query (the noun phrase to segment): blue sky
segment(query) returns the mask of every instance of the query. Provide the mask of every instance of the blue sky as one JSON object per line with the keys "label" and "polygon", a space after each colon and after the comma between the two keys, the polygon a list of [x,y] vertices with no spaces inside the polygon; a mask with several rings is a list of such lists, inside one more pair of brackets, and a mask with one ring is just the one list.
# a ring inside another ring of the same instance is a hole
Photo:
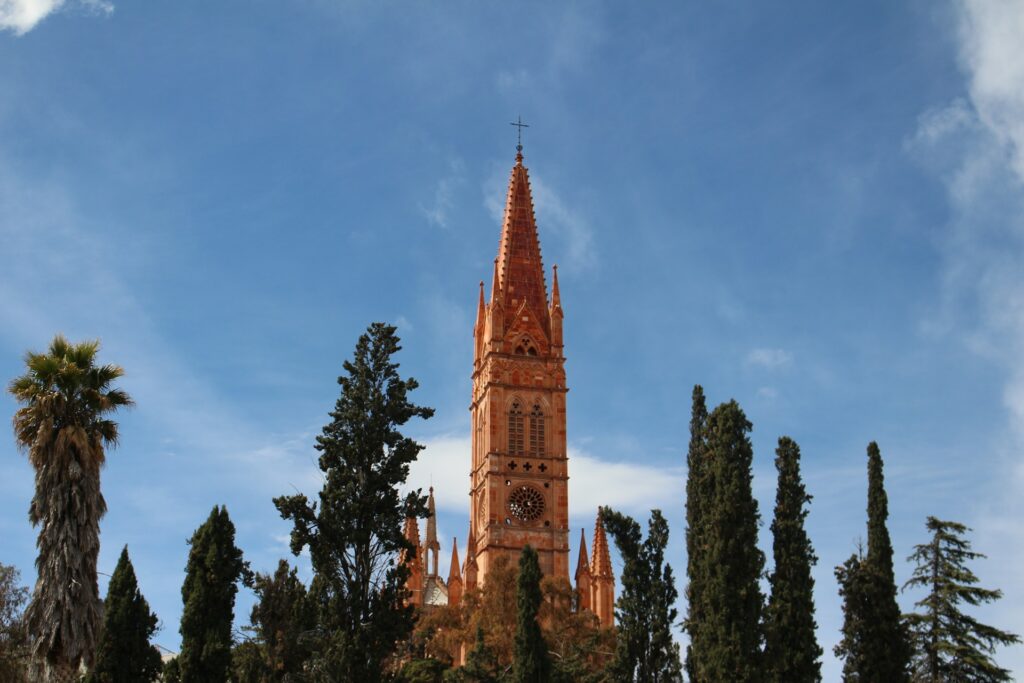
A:
{"label": "blue sky", "polygon": [[[15,0],[0,5],[0,375],[16,377],[24,350],[43,348],[55,332],[103,340],[103,360],[122,364],[139,407],[120,416],[123,438],[102,475],[109,511],[102,525],[101,571],[111,572],[121,547],[128,543],[145,594],[164,623],[156,642],[175,649],[187,539],[215,504],[227,504],[252,568],[269,572],[286,550],[287,527],[270,504],[273,495],[319,489],[313,441],[337,395],[336,377],[362,329],[377,319],[399,324],[402,370],[420,380],[419,401],[438,409],[434,419],[409,427],[428,446],[412,478],[437,487],[444,549],[466,532],[471,331],[479,280],[489,280],[516,132],[507,123],[521,114],[546,266],[560,265],[567,359],[573,527],[590,526],[599,503],[642,516],[658,505],[672,522],[671,563],[682,574],[684,464],[691,386],[701,382],[713,404],[736,397],[754,424],[755,486],[764,520],[760,542],[769,551],[775,440],[785,433],[800,442],[812,505],[808,526],[818,554],[817,601],[826,680],[839,679],[832,652],[841,619],[833,572],[864,534],[865,445],[878,440],[885,460],[899,581],[910,577],[906,557],[931,515],[969,523],[977,548],[992,557],[975,568],[984,583],[1007,594],[983,615],[999,626],[1024,633],[1024,526],[1024,52],[1024,6],[1020,2],[702,3],[392,3],[305,1],[158,2]],[[0,558],[32,581],[35,533],[26,520],[32,472],[10,437],[0,441]],[[1024,675],[1024,647],[1001,652],[1001,663]],[[252,598],[243,590],[237,613],[244,624]],[[16,410],[4,394],[0,414]]]}

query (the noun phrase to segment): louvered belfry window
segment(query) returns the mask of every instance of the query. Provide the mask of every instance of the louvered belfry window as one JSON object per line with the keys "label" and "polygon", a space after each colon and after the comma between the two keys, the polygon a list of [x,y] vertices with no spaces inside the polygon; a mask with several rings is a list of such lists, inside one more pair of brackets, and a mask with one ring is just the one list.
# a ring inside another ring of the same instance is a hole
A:
{"label": "louvered belfry window", "polygon": [[545,453],[545,417],[539,404],[535,404],[530,414],[530,452],[532,455],[543,456]]}
{"label": "louvered belfry window", "polygon": [[518,400],[513,402],[509,412],[508,427],[508,437],[509,453],[519,455],[524,454],[525,440],[525,432],[524,417],[521,406]]}

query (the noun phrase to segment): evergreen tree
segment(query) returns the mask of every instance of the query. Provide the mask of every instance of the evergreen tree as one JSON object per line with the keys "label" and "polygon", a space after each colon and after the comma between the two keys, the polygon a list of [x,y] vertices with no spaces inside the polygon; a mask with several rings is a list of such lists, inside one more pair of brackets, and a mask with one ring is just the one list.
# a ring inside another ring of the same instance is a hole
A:
{"label": "evergreen tree", "polygon": [[879,680],[871,677],[871,654],[866,648],[864,635],[870,627],[871,611],[871,583],[863,555],[859,550],[834,570],[839,588],[844,619],[841,629],[842,638],[834,648],[835,656],[843,661],[843,682],[854,683]]}
{"label": "evergreen tree", "polygon": [[498,683],[498,664],[497,659],[492,649],[488,647],[485,641],[483,628],[478,626],[476,633],[476,639],[474,647],[467,655],[465,665],[458,670],[458,675],[452,678],[467,683]]}
{"label": "evergreen tree", "polygon": [[266,683],[267,681],[278,680],[272,677],[272,671],[267,665],[266,660],[265,647],[254,640],[246,640],[232,647],[232,683]]}
{"label": "evergreen tree", "polygon": [[189,542],[190,550],[182,592],[184,607],[180,627],[182,637],[181,652],[178,658],[182,683],[220,683],[228,680],[231,671],[233,610],[239,581],[251,583],[251,575],[239,549],[235,545],[235,528],[229,517],[226,507],[214,506],[206,522],[197,529]]}
{"label": "evergreen tree", "polygon": [[883,463],[877,443],[871,442],[868,447],[868,547],[866,556],[854,556],[835,571],[844,601],[843,639],[835,648],[836,654],[844,659],[844,680],[862,683],[904,683],[909,680],[910,649],[896,597],[896,587],[892,560],[893,552],[887,526],[888,511],[887,496],[884,488]]}
{"label": "evergreen tree", "polygon": [[870,575],[873,580],[872,593],[872,612],[869,629],[866,634],[866,644],[873,660],[878,679],[887,683],[896,683],[909,680],[908,671],[910,656],[910,650],[897,599],[897,589],[893,566],[893,550],[887,526],[888,510],[887,495],[884,486],[883,463],[877,443],[871,442],[868,446],[868,519],[867,562],[870,566]]}
{"label": "evergreen tree", "polygon": [[315,680],[375,682],[381,679],[386,661],[411,632],[415,618],[413,606],[406,604],[408,567],[395,561],[402,550],[415,550],[401,532],[406,517],[426,517],[426,497],[414,491],[401,500],[398,492],[422,446],[397,430],[414,417],[429,418],[434,411],[408,402],[407,394],[419,385],[414,379],[402,380],[391,357],[401,348],[393,326],[374,322],[357,342],[353,360],[344,362],[345,374],[337,379],[343,390],[316,444],[324,482],[317,505],[301,494],[276,498],[274,502],[283,518],[293,521],[290,546],[295,555],[308,546],[315,576],[309,591],[318,623],[313,639],[309,673]]}
{"label": "evergreen tree", "polygon": [[286,560],[281,559],[274,575],[256,574],[253,588],[258,598],[251,611],[251,622],[270,681],[282,681],[302,671],[309,654],[307,642],[308,634],[315,626],[314,616],[306,597],[307,593],[294,568],[290,568]]}
{"label": "evergreen tree", "polygon": [[135,573],[125,545],[110,581],[104,605],[103,627],[96,655],[96,662],[89,680],[94,683],[137,683],[156,680],[162,669],[161,655],[158,649],[148,642],[158,629],[158,619],[150,610],[148,603],[139,590]]}
{"label": "evergreen tree", "polygon": [[787,437],[781,437],[776,452],[778,479],[775,513],[772,525],[774,568],[770,578],[771,592],[766,612],[765,680],[771,683],[816,683],[821,681],[820,660],[822,652],[815,635],[816,626],[813,596],[814,583],[810,568],[818,562],[804,527],[811,496],[807,494],[800,473],[800,453],[798,445]]}
{"label": "evergreen tree", "polygon": [[537,618],[542,599],[540,583],[542,576],[536,551],[527,544],[520,554],[516,601],[517,607],[517,626],[512,670],[515,683],[547,683],[550,677],[551,665],[546,644]]}
{"label": "evergreen tree", "polygon": [[986,556],[971,550],[971,543],[963,537],[970,529],[961,524],[928,517],[926,525],[932,536],[929,543],[915,546],[915,551],[907,560],[917,563],[913,575],[903,588],[922,588],[927,590],[926,597],[914,604],[922,610],[906,616],[915,652],[913,662],[914,680],[924,683],[941,683],[945,681],[992,682],[1013,681],[1010,672],[998,666],[992,658],[996,646],[1021,642],[1019,636],[981,623],[960,611],[962,602],[972,606],[995,601],[1002,597],[1001,591],[976,587],[978,580],[966,563]]}
{"label": "evergreen tree", "polygon": [[747,435],[752,427],[737,402],[731,401],[720,405],[708,416],[705,429],[708,458],[704,484],[708,489],[707,508],[702,512],[706,553],[701,563],[704,571],[701,604],[700,647],[694,647],[694,670],[698,681],[742,683],[755,683],[762,680],[763,600],[759,582],[764,566],[764,555],[756,544],[760,518],[757,502],[752,493],[752,446]]}
{"label": "evergreen tree", "polygon": [[639,524],[631,518],[608,508],[601,508],[601,519],[608,534],[612,536],[623,562],[620,596],[616,603],[618,630],[616,658],[611,668],[612,677],[618,681],[636,681],[640,683],[667,683],[682,680],[678,646],[672,637],[671,628],[678,615],[674,605],[678,595],[670,565],[664,563],[664,552],[669,536],[668,524],[659,510],[652,510],[646,540],[642,540]]}
{"label": "evergreen tree", "polygon": [[703,389],[699,384],[693,387],[690,429],[690,439],[687,460],[688,471],[686,490],[686,518],[687,574],[688,582],[686,593],[688,608],[684,625],[690,639],[686,654],[686,669],[690,683],[695,683],[700,680],[695,671],[695,661],[700,657],[698,653],[705,643],[699,632],[702,621],[701,606],[703,582],[702,562],[706,557],[706,540],[703,536],[703,510],[707,505],[706,498],[709,490],[706,480],[706,440],[704,432],[708,414]]}

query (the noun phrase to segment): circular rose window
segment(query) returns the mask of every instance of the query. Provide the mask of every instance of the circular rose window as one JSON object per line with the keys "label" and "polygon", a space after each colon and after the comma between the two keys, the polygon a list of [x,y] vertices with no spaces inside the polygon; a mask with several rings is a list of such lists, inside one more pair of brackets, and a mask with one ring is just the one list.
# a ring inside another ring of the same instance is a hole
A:
{"label": "circular rose window", "polygon": [[508,506],[512,515],[519,520],[528,522],[538,519],[543,513],[545,506],[544,497],[541,491],[531,486],[524,485],[518,487],[511,492],[508,499]]}

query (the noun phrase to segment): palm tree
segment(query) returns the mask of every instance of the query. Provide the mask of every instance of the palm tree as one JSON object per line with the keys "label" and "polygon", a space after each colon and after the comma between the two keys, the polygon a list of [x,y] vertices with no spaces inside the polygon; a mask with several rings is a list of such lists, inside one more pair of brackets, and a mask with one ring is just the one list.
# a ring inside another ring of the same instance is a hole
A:
{"label": "palm tree", "polygon": [[81,663],[91,664],[100,625],[101,603],[98,593],[97,560],[99,545],[99,522],[107,507],[100,491],[100,471],[105,458],[104,447],[117,445],[118,424],[104,416],[133,402],[127,393],[110,385],[124,373],[120,366],[95,364],[99,341],[72,344],[57,334],[46,353],[26,353],[27,372],[10,383],[9,391],[22,405],[14,414],[13,425],[18,446],[26,452],[35,472],[35,492],[28,512],[31,523],[39,527],[37,567],[38,578],[25,617],[38,676],[43,681],[65,681],[74,678]]}

